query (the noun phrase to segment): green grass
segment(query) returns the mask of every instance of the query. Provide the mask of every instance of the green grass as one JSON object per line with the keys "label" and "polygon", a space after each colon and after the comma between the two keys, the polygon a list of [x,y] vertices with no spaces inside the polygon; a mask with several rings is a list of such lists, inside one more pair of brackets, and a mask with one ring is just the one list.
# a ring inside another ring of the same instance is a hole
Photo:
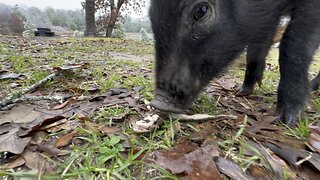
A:
{"label": "green grass", "polygon": [[120,80],[121,82],[121,76],[117,75],[110,75],[106,78],[100,77],[101,78],[97,79],[97,84],[99,85],[101,92],[105,92],[110,89],[112,88],[116,88],[120,86],[121,86]]}
{"label": "green grass", "polygon": [[[177,179],[175,176],[155,164],[147,164],[139,157],[156,149],[168,149],[172,146],[174,137],[167,132],[171,132],[172,120],[167,123],[158,130],[149,135],[152,137],[134,137],[134,134],[128,134],[128,137],[116,135],[109,135],[105,136],[96,131],[82,128],[77,129],[81,136],[75,137],[80,140],[82,145],[73,145],[63,161],[57,161],[47,157],[47,159],[57,167],[57,174],[50,176],[41,176],[41,179],[112,179]],[[20,177],[27,177],[33,178],[38,177],[31,173],[24,173],[12,171],[8,172],[0,172],[0,175],[9,175],[17,178]],[[131,145],[130,149],[126,148],[123,143],[129,139]],[[148,172],[144,172],[144,170],[152,172],[152,176],[149,177]]]}
{"label": "green grass", "polygon": [[308,137],[310,133],[309,126],[310,128],[311,123],[308,119],[307,117],[306,119],[300,120],[298,123],[297,127],[293,128],[291,128],[285,125],[283,126],[286,126],[288,130],[288,131],[284,133],[288,135],[291,136],[292,136],[299,139],[303,139]]}
{"label": "green grass", "polygon": [[[71,176],[86,179],[96,177],[94,178],[119,179],[131,179],[134,177],[140,179],[144,179],[143,174],[138,178],[136,176],[135,171],[141,171],[146,165],[142,160],[136,159],[142,154],[154,149],[168,147],[171,143],[171,138],[161,138],[163,140],[161,141],[154,142],[155,139],[160,139],[161,136],[165,135],[171,125],[164,125],[160,131],[154,131],[150,140],[146,138],[141,140],[141,137],[131,137],[130,142],[131,146],[130,150],[124,147],[123,143],[126,139],[120,136],[114,135],[110,135],[106,137],[103,137],[96,132],[83,129],[79,129],[80,132],[88,137],[81,137],[81,140],[86,141],[85,145],[80,147],[76,146],[73,147],[72,153],[69,158],[58,166],[61,167],[62,177],[69,177]],[[159,171],[158,174],[159,177],[167,177],[171,179],[175,178],[166,171],[157,169],[159,167],[153,167],[155,171]],[[113,111],[114,114],[122,113],[122,110],[118,111]],[[65,168],[69,166],[69,170]],[[144,146],[140,145],[144,144]]]}
{"label": "green grass", "polygon": [[8,61],[11,65],[14,72],[18,73],[27,72],[33,63],[31,58],[27,56],[21,55],[12,55],[7,57]]}
{"label": "green grass", "polygon": [[226,156],[228,156],[236,162],[238,162],[241,167],[246,170],[250,165],[255,163],[256,161],[261,159],[261,154],[259,153],[255,153],[255,155],[250,157],[250,158],[246,156],[245,151],[251,150],[250,151],[254,150],[254,152],[260,152],[245,142],[246,140],[244,136],[243,135],[245,128],[248,124],[247,123],[248,118],[247,115],[244,119],[244,120],[242,125],[240,125],[239,130],[234,134],[228,134],[228,136],[222,141],[218,142],[219,147],[226,151]]}
{"label": "green grass", "polygon": [[50,66],[53,67],[58,67],[63,65],[66,64],[67,60],[66,62],[66,59],[57,54],[58,55],[49,54],[47,58],[49,61],[50,63],[51,61]]}
{"label": "green grass", "polygon": [[[144,80],[145,74],[139,72],[141,68],[150,69],[153,63],[151,63],[149,59],[143,62],[132,60],[121,60],[108,56],[109,52],[124,53],[141,56],[148,54],[153,54],[153,47],[144,43],[144,42],[133,40],[124,40],[104,38],[103,39],[91,38],[82,39],[76,38],[70,38],[66,39],[51,39],[49,45],[39,46],[33,46],[34,43],[29,43],[27,48],[23,51],[23,55],[19,48],[8,48],[11,46],[20,46],[19,41],[5,41],[0,43],[0,56],[4,56],[11,65],[12,67],[12,71],[16,73],[21,73],[27,76],[27,79],[19,81],[23,87],[28,86],[40,80],[45,74],[49,74],[49,72],[46,68],[62,66],[67,63],[73,63],[88,62],[90,66],[88,70],[81,71],[71,70],[76,73],[67,72],[63,74],[63,78],[69,82],[69,84],[57,82],[52,84],[63,84],[62,87],[67,88],[70,86],[74,87],[74,85],[80,86],[79,80],[96,81],[100,88],[101,92],[105,92],[111,88],[125,87],[130,88],[134,86],[143,86],[144,88],[143,93],[147,99],[152,99],[152,93],[150,93],[152,86],[148,86],[152,83],[150,79]],[[9,93],[9,89],[7,87],[11,80],[0,81],[0,87],[8,93]],[[40,51],[36,58],[33,58],[35,49]],[[56,88],[56,86],[47,86],[48,89],[52,88]],[[122,78],[125,76],[129,77],[126,79]],[[125,69],[129,72],[123,70]]]}
{"label": "green grass", "polygon": [[[176,177],[160,167],[152,164],[146,164],[139,156],[157,150],[168,150],[175,146],[178,138],[187,136],[194,132],[203,131],[196,123],[181,123],[174,119],[166,119],[162,125],[156,128],[152,132],[144,134],[133,134],[130,118],[141,118],[139,114],[127,107],[117,106],[115,107],[103,107],[90,117],[94,123],[105,126],[120,126],[123,132],[112,135],[105,135],[85,125],[77,127],[80,134],[75,138],[79,144],[73,144],[68,151],[69,155],[56,159],[46,158],[58,168],[57,175],[40,177],[44,179],[162,179],[178,179]],[[44,89],[49,94],[57,90],[64,91],[71,87],[77,87],[85,90],[77,95],[88,95],[89,82],[97,83],[101,94],[113,88],[125,88],[130,91],[135,87],[141,86],[140,100],[151,100],[153,96],[154,81],[151,72],[154,66],[153,61],[122,60],[107,55],[111,52],[127,54],[137,56],[152,55],[154,51],[152,46],[139,41],[131,40],[84,38],[86,39],[69,38],[65,39],[53,39],[49,47],[37,47],[41,49],[40,58],[33,58],[31,50],[35,47],[25,50],[23,56],[18,49],[12,49],[5,51],[1,48],[6,48],[12,44],[0,42],[0,57],[5,57],[12,66],[12,71],[25,74],[28,79],[19,81],[24,87],[39,81],[50,73],[45,67],[52,67],[61,66],[67,63],[89,62],[89,66],[85,69],[78,69],[64,73],[53,81],[46,84]],[[219,147],[227,152],[227,156],[238,162],[244,170],[251,164],[266,160],[259,151],[247,144],[243,132],[246,125],[246,120],[241,126],[237,127],[238,132],[231,132],[219,142]],[[274,105],[276,101],[276,91],[279,78],[279,71],[275,68],[265,70],[263,83],[260,88],[256,87],[255,95],[263,96],[263,102]],[[304,138],[308,136],[309,132],[308,128],[310,124],[320,120],[320,98],[312,98],[312,103],[316,111],[309,119],[300,122],[297,128],[288,128],[286,134],[297,138]],[[193,105],[192,112],[216,115],[224,110],[217,106],[216,99],[205,93],[201,93]],[[232,65],[228,72],[238,83],[242,82],[245,70],[239,62]],[[0,172],[0,175],[9,175],[15,177],[37,177],[33,174],[11,170],[4,172]],[[273,67],[278,66],[278,51],[272,48],[267,60]],[[315,57],[315,61],[310,68],[313,73],[320,70],[320,52]],[[7,87],[13,80],[0,81],[0,89],[8,94],[12,90]],[[128,115],[125,122],[114,122],[114,117]],[[252,157],[247,157],[246,151],[254,152]],[[64,130],[56,134],[52,134],[51,137],[62,135]],[[243,63],[245,55],[238,58]],[[150,177],[148,172],[154,172]],[[126,146],[129,141],[130,149]],[[20,95],[17,89],[16,94]]]}
{"label": "green grass", "polygon": [[28,76],[27,74],[28,78],[28,84],[32,84],[37,82],[43,79],[47,76],[49,75],[49,73],[45,71],[32,71]]}
{"label": "green grass", "polygon": [[126,107],[119,107],[117,106],[115,107],[101,108],[99,111],[95,112],[95,114],[93,118],[95,121],[105,123],[110,125],[111,127],[113,124],[113,120],[115,117],[122,116],[131,115],[135,114],[133,111]]}
{"label": "green grass", "polygon": [[135,87],[142,87],[141,93],[142,97],[143,97],[150,101],[153,97],[153,80],[149,77],[145,77],[142,75],[137,75],[135,76],[130,76],[124,79],[123,83],[123,87],[126,87],[127,89],[131,89]]}
{"label": "green grass", "polygon": [[217,106],[217,102],[215,102],[213,97],[205,93],[201,93],[203,94],[200,94],[192,107],[192,111],[195,113],[199,113],[206,114],[215,115],[219,113],[220,111],[218,107]]}
{"label": "green grass", "polygon": [[320,98],[317,98],[313,100],[314,107],[315,107],[317,112],[320,112]]}
{"label": "green grass", "polygon": [[85,136],[79,137],[85,144],[80,147],[78,146],[74,146],[68,158],[61,163],[56,164],[59,168],[61,178],[66,178],[71,177],[75,178],[92,179],[92,178],[97,179],[112,179],[110,178],[125,179],[131,177],[131,173],[128,168],[131,166],[137,166],[141,165],[142,161],[137,161],[136,158],[144,152],[144,149],[139,150],[137,153],[130,152],[127,157],[123,156],[125,149],[122,143],[125,139],[118,136],[112,135],[105,137],[101,137],[97,132],[80,129],[78,131]]}

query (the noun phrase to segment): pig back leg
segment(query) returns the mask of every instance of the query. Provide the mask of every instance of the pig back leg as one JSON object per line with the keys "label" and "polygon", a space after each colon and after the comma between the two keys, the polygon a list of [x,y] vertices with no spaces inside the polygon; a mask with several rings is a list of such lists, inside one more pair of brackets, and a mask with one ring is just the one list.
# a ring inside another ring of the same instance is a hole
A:
{"label": "pig back leg", "polygon": [[292,19],[282,39],[280,46],[280,54],[279,58],[280,68],[280,82],[278,87],[277,118],[278,121],[282,121],[288,125],[292,126],[296,126],[300,114],[303,110],[306,99],[307,100],[310,88],[308,78],[308,70],[314,54],[320,42],[320,12],[319,14],[320,5],[319,0],[306,0],[302,1],[299,1],[297,6],[294,9],[292,13]]}

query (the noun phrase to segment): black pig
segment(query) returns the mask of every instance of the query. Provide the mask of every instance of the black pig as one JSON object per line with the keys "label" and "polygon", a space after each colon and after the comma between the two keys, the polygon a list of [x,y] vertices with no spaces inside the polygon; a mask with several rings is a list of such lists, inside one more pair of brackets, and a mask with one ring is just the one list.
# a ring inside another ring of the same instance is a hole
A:
{"label": "black pig", "polygon": [[319,45],[320,39],[320,0],[151,0],[151,5],[149,13],[155,39],[156,61],[156,82],[155,97],[151,104],[158,109],[173,112],[181,112],[188,108],[202,88],[221,72],[242,52],[247,48],[247,66],[244,82],[239,94],[246,95],[252,92],[256,83],[260,85],[265,67],[265,59],[270,47],[281,16],[290,14],[291,20],[281,41],[279,62],[281,78],[278,88],[277,117],[288,125],[295,125],[309,93],[308,69],[314,54]]}

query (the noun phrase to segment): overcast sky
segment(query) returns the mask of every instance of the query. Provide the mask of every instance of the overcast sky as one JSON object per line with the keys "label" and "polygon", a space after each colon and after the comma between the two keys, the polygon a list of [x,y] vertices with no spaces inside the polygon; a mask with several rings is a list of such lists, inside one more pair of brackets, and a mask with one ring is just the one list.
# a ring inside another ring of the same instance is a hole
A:
{"label": "overcast sky", "polygon": [[[82,9],[81,2],[86,1],[84,0],[0,0],[0,3],[11,5],[21,4],[26,5],[30,7],[33,6],[43,9],[50,6],[51,7],[55,9],[68,9],[72,10],[77,9]],[[145,8],[144,13],[145,14],[147,14],[147,10]],[[149,0],[146,1],[149,2]]]}
{"label": "overcast sky", "polygon": [[[33,6],[37,7],[41,9],[45,9],[47,7],[51,7],[55,9],[68,9],[73,10],[78,9],[82,9],[81,2],[86,1],[84,0],[0,0],[0,3],[11,5],[13,6],[17,4],[25,5],[30,7]],[[143,15],[141,16],[144,16],[148,14],[148,10],[146,7],[143,11]],[[146,0],[147,4],[149,4],[149,1],[151,0]],[[131,15],[135,16],[137,15],[133,14]]]}
{"label": "overcast sky", "polygon": [[10,5],[23,4],[29,6],[34,6],[43,9],[49,6],[56,9],[68,9],[72,10],[77,9],[82,9],[81,2],[85,0],[0,0],[0,3],[2,3]]}

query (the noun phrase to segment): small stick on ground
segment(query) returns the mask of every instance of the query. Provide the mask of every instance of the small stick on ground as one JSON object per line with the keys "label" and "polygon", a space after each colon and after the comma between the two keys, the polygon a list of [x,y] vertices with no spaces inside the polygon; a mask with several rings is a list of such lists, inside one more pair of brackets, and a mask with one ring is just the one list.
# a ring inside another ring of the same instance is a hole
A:
{"label": "small stick on ground", "polygon": [[172,118],[179,119],[181,121],[201,121],[216,120],[225,119],[236,120],[238,117],[234,115],[217,115],[199,114],[192,115],[182,114],[173,114],[169,116]]}
{"label": "small stick on ground", "polygon": [[23,96],[17,99],[12,100],[12,103],[15,103],[24,101],[31,102],[45,100],[52,101],[60,103],[64,103],[63,102],[66,98],[67,97],[55,96]]}
{"label": "small stick on ground", "polygon": [[27,93],[31,92],[37,89],[38,87],[47,82],[50,80],[54,79],[57,75],[61,73],[63,71],[58,71],[49,75],[43,79],[38,82],[15,93],[11,93],[8,97],[4,98],[1,102],[0,100],[0,110],[11,104],[15,103],[17,99],[19,99],[24,95]]}

